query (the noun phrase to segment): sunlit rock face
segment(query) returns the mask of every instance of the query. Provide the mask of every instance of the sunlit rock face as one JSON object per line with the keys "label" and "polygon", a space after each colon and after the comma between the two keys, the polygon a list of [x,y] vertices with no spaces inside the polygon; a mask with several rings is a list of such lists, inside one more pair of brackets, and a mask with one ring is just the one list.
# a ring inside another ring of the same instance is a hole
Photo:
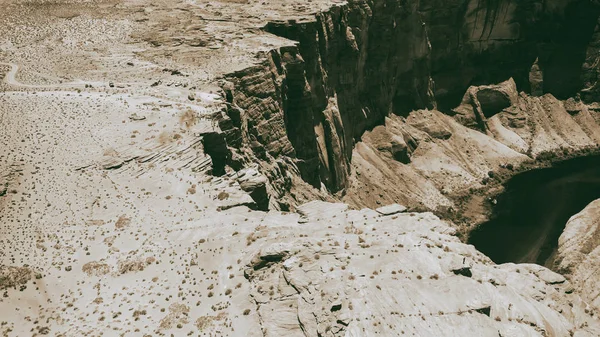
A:
{"label": "sunlit rock face", "polygon": [[[587,335],[598,333],[595,318],[585,313],[585,303],[573,293],[571,284],[562,276],[535,264],[508,264],[497,266],[471,246],[462,243],[451,234],[455,232],[430,213],[397,213],[381,210],[383,214],[372,210],[350,211],[342,204],[312,202],[300,207],[302,224],[275,225],[278,218],[273,215],[264,220],[274,224],[253,235],[258,239],[248,246],[244,274],[248,281],[250,295],[256,305],[256,314],[264,334],[268,336],[294,335],[400,335],[439,336],[491,336],[515,333],[525,336],[536,336],[551,331],[559,335],[573,333]],[[587,321],[590,326],[583,329],[571,326],[570,317]],[[576,305],[570,308],[567,301],[571,301]],[[321,223],[328,223],[331,227],[323,227]]]}
{"label": "sunlit rock face", "polygon": [[564,230],[558,242],[558,251],[554,263],[554,268],[565,275],[582,294],[595,311],[600,310],[600,295],[598,292],[600,281],[597,276],[599,271],[600,261],[600,227],[599,223],[600,215],[600,201],[597,200],[591,203],[580,212],[575,215],[568,221]]}

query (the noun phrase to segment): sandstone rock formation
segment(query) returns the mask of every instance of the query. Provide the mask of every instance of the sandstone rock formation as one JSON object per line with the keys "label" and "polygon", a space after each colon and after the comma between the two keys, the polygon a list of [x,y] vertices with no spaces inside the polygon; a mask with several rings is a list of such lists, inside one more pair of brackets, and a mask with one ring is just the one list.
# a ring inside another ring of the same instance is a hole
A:
{"label": "sandstone rock formation", "polygon": [[489,205],[488,196],[496,194],[498,185],[524,168],[559,159],[564,159],[598,152],[600,129],[594,107],[573,99],[563,102],[548,94],[538,97],[533,97],[523,93],[517,94],[513,80],[497,84],[470,88],[452,117],[436,110],[414,110],[408,117],[388,116],[384,124],[366,132],[353,151],[351,183],[343,199],[350,204],[375,208],[382,204],[400,202],[412,208],[433,210],[443,216],[474,216],[465,222],[472,225],[482,220],[479,216]]}
{"label": "sandstone rock formation", "polygon": [[[334,193],[349,186],[353,146],[365,131],[384,122],[384,117],[392,113],[406,116],[410,110],[440,107],[444,112],[454,108],[470,85],[496,83],[513,78],[508,99],[514,104],[517,89],[529,92],[533,84],[533,94],[550,93],[562,99],[577,93],[586,77],[589,84],[594,73],[593,50],[588,50],[588,66],[583,66],[585,53],[595,41],[592,35],[600,9],[596,3],[566,1],[550,4],[540,1],[527,2],[497,1],[488,4],[477,1],[451,1],[441,5],[432,1],[404,2],[391,0],[370,2],[356,0],[333,7],[311,19],[270,22],[265,26],[268,32],[299,42],[268,53],[261,65],[232,74],[226,88],[231,106],[227,113],[234,122],[232,127],[249,133],[234,132],[235,138],[259,153],[267,152],[275,157],[281,154],[294,158],[304,180],[316,187],[323,185]],[[488,118],[511,105],[501,97],[493,97],[494,92],[480,87],[481,96]],[[467,116],[469,124],[478,123],[472,113]],[[249,128],[243,127],[245,119],[252,121]]]}
{"label": "sandstone rock formation", "polygon": [[518,93],[514,80],[512,78],[498,85],[479,86],[477,87],[474,86],[469,88],[463,97],[461,104],[453,111],[456,115],[456,119],[462,124],[474,128],[478,128],[485,132],[488,130],[487,119],[490,118],[517,103]]}
{"label": "sandstone rock formation", "polygon": [[580,270],[593,261],[569,262],[568,279],[537,264],[497,264],[459,239],[486,219],[503,182],[517,173],[561,159],[596,153],[600,141],[596,97],[598,18],[600,7],[595,1],[353,0],[309,0],[137,1],[6,0],[0,18],[0,215],[0,333],[9,336],[44,334],[71,336],[97,335],[338,336],[404,335],[425,336],[600,336],[596,300]]}
{"label": "sandstone rock formation", "polygon": [[[599,332],[592,325],[582,330],[572,326],[571,319],[594,322],[595,318],[585,313],[585,304],[570,292],[571,286],[563,277],[537,265],[492,265],[488,259],[450,235],[454,230],[441,223],[435,216],[425,213],[382,215],[370,210],[346,211],[336,205],[314,202],[303,207],[308,219],[301,225],[276,226],[276,233],[265,228],[258,233],[259,239],[250,245],[250,256],[246,257],[245,277],[250,281],[249,293],[254,303],[263,335],[270,336],[364,335],[479,336],[514,335],[531,336],[548,334],[561,335],[593,335]],[[559,298],[572,297],[573,309]],[[321,226],[322,221],[331,224],[326,229]],[[579,302],[583,307],[576,309]]]}
{"label": "sandstone rock formation", "polygon": [[558,250],[555,259],[556,269],[563,273],[582,294],[591,306],[593,311],[598,312],[600,309],[600,290],[599,280],[597,276],[600,271],[600,201],[596,200],[579,213],[573,216],[566,225],[565,229],[559,240]]}

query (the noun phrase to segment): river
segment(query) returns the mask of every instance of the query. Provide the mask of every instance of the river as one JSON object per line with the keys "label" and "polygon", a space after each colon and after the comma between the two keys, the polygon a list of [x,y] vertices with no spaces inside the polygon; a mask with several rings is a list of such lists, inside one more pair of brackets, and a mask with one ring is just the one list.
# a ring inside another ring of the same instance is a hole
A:
{"label": "river", "polygon": [[559,163],[550,168],[534,170],[517,175],[508,182],[504,193],[497,198],[497,203],[490,221],[482,224],[470,235],[469,242],[497,263],[513,262],[518,263],[536,263],[551,268],[558,240],[569,218],[580,211],[593,200],[600,198],[600,157],[590,157],[570,160]]}

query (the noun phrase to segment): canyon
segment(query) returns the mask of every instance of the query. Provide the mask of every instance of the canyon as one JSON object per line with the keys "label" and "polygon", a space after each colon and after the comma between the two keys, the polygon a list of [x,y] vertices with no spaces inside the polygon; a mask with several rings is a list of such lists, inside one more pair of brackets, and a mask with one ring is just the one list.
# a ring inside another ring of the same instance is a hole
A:
{"label": "canyon", "polygon": [[0,332],[6,336],[38,335],[225,336],[600,336],[599,304],[598,165],[600,145],[600,2],[577,0],[446,0],[302,0],[291,3],[275,0],[170,1],[166,0],[0,0],[5,9],[0,18],[0,203]]}
{"label": "canyon", "polygon": [[[505,193],[497,198],[497,206],[498,212],[489,223],[482,224],[470,236],[469,241],[497,263],[513,262],[524,263],[535,263],[553,268],[552,257],[556,254],[559,238],[570,218],[581,211],[589,204],[600,197],[598,186],[598,157],[585,157],[561,162],[550,168],[529,171],[515,177],[507,184]],[[510,250],[505,248],[507,241],[512,245]]]}

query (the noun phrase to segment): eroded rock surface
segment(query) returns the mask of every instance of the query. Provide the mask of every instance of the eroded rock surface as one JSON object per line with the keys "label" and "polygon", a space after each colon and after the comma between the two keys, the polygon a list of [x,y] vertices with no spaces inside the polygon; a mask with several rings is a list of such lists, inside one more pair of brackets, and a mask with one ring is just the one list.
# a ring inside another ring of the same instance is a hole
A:
{"label": "eroded rock surface", "polygon": [[[451,235],[456,231],[430,213],[399,213],[387,215],[371,210],[347,210],[347,205],[314,202],[301,206],[302,214],[263,213],[241,208],[224,211],[219,215],[165,228],[148,226],[135,219],[127,230],[116,236],[109,236],[115,223],[85,228],[86,236],[63,236],[63,229],[57,232],[62,247],[51,247],[52,256],[64,256],[64,248],[78,254],[92,246],[93,255],[71,261],[65,271],[51,267],[52,258],[44,253],[36,265],[44,271],[36,286],[45,289],[43,294],[30,285],[24,291],[12,290],[2,302],[8,307],[25,301],[39,304],[34,307],[21,307],[20,312],[5,316],[14,332],[30,329],[32,322],[20,320],[34,310],[41,310],[41,317],[55,317],[60,310],[60,318],[43,326],[53,333],[81,334],[112,329],[137,335],[136,330],[165,335],[181,331],[236,336],[327,335],[331,336],[389,334],[432,336],[476,335],[480,336],[515,335],[524,336],[557,335],[596,336],[600,330],[600,324],[570,283],[561,276],[543,267],[526,264],[495,265],[486,257]],[[68,307],[63,311],[59,297],[67,297]],[[92,259],[105,256],[100,262]]]}
{"label": "eroded rock surface", "polygon": [[600,200],[595,200],[579,213],[573,216],[567,223],[564,231],[559,240],[558,252],[555,258],[555,263],[556,269],[567,276],[575,287],[580,291],[582,295],[590,304],[596,313],[600,308],[600,281],[597,276],[600,270]]}
{"label": "eroded rock surface", "polygon": [[[455,231],[430,214],[401,214],[386,216],[370,210],[328,212],[333,205],[316,202],[306,206],[311,209],[307,222],[297,227],[293,225],[262,228],[255,236],[260,237],[250,246],[251,257],[246,257],[245,275],[250,284],[249,290],[263,334],[268,336],[367,335],[397,335],[444,336],[470,335],[485,336],[510,335],[534,336],[552,333],[558,335],[592,335],[596,333],[595,318],[586,313],[586,305],[577,296],[567,295],[571,286],[559,275],[537,265],[495,265],[487,258],[449,234]],[[593,324],[580,331],[569,322],[578,317]],[[331,225],[327,229],[318,224],[324,221]]]}
{"label": "eroded rock surface", "polygon": [[[457,229],[430,213],[404,210],[434,210],[453,219],[459,214],[470,214],[471,226],[484,217],[485,190],[523,164],[560,153],[575,156],[593,150],[600,139],[594,100],[597,6],[595,2],[357,0],[345,1],[101,1],[5,1],[0,18],[0,215],[0,275],[2,282],[0,333],[10,336],[41,334],[72,336],[104,334],[134,335],[329,336],[355,335],[482,336],[599,336],[598,316],[586,304],[588,294],[557,274],[537,265],[497,265],[455,236]],[[461,107],[471,106],[475,124],[451,116],[467,90],[471,94]],[[587,89],[577,96],[583,80]],[[528,96],[532,84],[537,97]]]}
{"label": "eroded rock surface", "polygon": [[[305,181],[318,188],[323,184],[331,192],[343,191],[351,186],[353,147],[361,138],[364,132],[384,123],[390,113],[406,116],[413,110],[438,108],[446,113],[456,107],[465,94],[461,108],[454,112],[462,116],[463,124],[487,130],[486,120],[516,104],[519,91],[531,92],[535,97],[547,93],[563,99],[576,95],[584,85],[593,86],[596,73],[593,49],[596,42],[594,31],[600,7],[594,2],[561,1],[556,3],[504,1],[485,3],[478,1],[452,1],[448,2],[383,0],[373,2],[354,0],[319,13],[313,18],[269,22],[265,30],[298,42],[266,53],[266,59],[257,66],[230,75],[224,87],[231,105],[226,112],[233,122],[228,130],[235,140],[259,155],[288,156],[293,159]],[[510,132],[503,132],[496,127],[494,131],[503,135],[505,143],[515,142],[520,149],[526,145]],[[471,87],[511,80],[497,86]],[[545,128],[544,124],[529,123],[530,127]],[[398,155],[407,160],[400,143]]]}
{"label": "eroded rock surface", "polygon": [[375,208],[387,203],[400,202],[413,209],[424,209],[435,210],[441,215],[475,215],[467,223],[476,223],[482,220],[477,214],[482,214],[482,210],[491,205],[486,197],[502,182],[526,167],[562,158],[565,159],[598,152],[600,128],[595,107],[572,99],[563,102],[548,94],[538,97],[516,92],[514,81],[510,80],[497,85],[489,85],[470,88],[453,116],[434,110],[423,110],[413,111],[406,117],[392,115],[386,118],[384,124],[366,132],[353,151],[351,183],[344,197],[345,201],[354,205],[366,205]]}

